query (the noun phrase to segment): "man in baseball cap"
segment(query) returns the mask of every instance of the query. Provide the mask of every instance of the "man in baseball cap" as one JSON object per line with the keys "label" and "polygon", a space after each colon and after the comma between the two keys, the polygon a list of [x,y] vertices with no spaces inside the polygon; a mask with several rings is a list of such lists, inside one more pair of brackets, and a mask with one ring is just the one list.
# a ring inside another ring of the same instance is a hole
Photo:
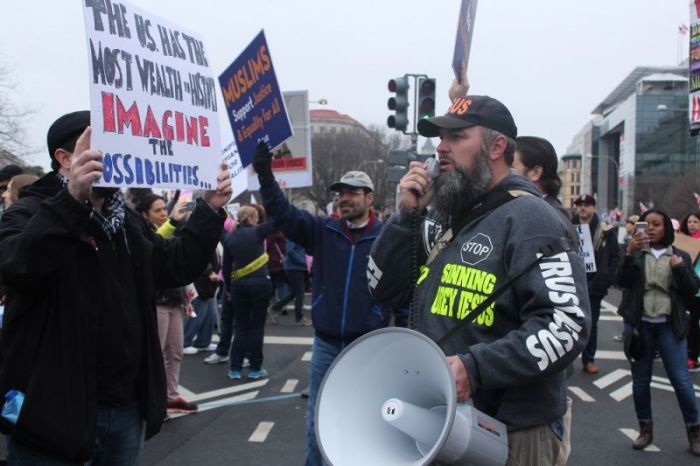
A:
{"label": "man in baseball cap", "polygon": [[340,218],[312,215],[294,206],[287,200],[275,179],[272,169],[272,154],[264,143],[259,143],[252,164],[257,174],[265,208],[288,239],[300,245],[314,257],[313,274],[314,278],[312,320],[315,332],[311,363],[305,431],[305,466],[318,466],[325,464],[316,441],[315,428],[315,412],[316,400],[322,380],[333,361],[347,345],[364,334],[388,325],[390,307],[371,298],[366,280],[370,247],[381,230],[383,224],[371,207],[374,200],[374,185],[369,176],[361,171],[349,171],[337,182],[332,184],[329,189],[338,195]]}
{"label": "man in baseball cap", "polygon": [[[436,150],[441,170],[437,177],[429,176],[426,163],[413,162],[400,182],[400,212],[389,220],[371,249],[367,279],[374,299],[401,307],[412,298],[412,327],[435,341],[452,334],[441,343],[453,376],[458,401],[471,399],[476,407],[508,425],[508,457],[523,465],[551,465],[564,449],[563,428],[555,434],[552,425],[562,426],[567,407],[564,372],[583,349],[590,323],[584,266],[575,252],[561,248],[570,242],[568,227],[542,197],[531,181],[510,170],[516,147],[517,128],[510,112],[500,101],[487,96],[456,97],[445,115],[418,121],[418,132],[425,137],[441,137]],[[565,270],[569,304],[576,304],[576,312],[565,314],[572,326],[560,325],[560,304],[551,299],[554,270]],[[479,316],[475,311],[479,304],[521,270],[525,274]],[[544,250],[561,251],[541,259],[548,264],[529,269],[528,264]],[[484,287],[471,280],[471,275],[489,277],[490,287]],[[548,353],[543,348],[551,343],[561,351]],[[412,239],[417,235],[423,244],[416,247]],[[421,271],[417,287],[414,272]]]}

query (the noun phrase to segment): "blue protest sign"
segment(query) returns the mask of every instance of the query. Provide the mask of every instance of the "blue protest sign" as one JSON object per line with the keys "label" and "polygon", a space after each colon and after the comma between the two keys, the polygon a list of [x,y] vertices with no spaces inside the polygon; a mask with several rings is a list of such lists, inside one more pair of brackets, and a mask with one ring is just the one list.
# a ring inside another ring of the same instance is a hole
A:
{"label": "blue protest sign", "polygon": [[468,65],[472,38],[474,27],[474,22],[478,0],[462,0],[459,17],[455,45],[452,66],[457,80],[460,80],[460,69],[463,63],[466,72]]}
{"label": "blue protest sign", "polygon": [[266,141],[271,149],[281,144],[293,134],[292,129],[274,70],[263,30],[261,31],[249,45],[219,77],[228,116],[243,166],[248,166],[252,161],[258,141]]}

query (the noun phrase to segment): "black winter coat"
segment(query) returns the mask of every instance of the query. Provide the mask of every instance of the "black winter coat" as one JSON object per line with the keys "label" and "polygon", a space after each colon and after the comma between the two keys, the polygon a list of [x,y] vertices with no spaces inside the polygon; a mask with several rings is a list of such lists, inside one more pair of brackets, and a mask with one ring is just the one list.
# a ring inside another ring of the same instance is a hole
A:
{"label": "black winter coat", "polygon": [[[624,289],[621,303],[618,309],[618,314],[623,317],[624,321],[638,328],[640,324],[644,305],[645,282],[646,278],[643,251],[639,251],[631,256],[625,256],[616,274],[615,283]],[[689,307],[684,303],[691,303],[700,285],[700,281],[693,268],[691,259],[685,251],[673,247],[673,254],[680,256],[683,260],[682,264],[672,268],[673,278],[670,293],[672,309],[671,314],[671,323],[675,338],[681,340],[687,336],[688,330],[688,323],[684,311]]]}
{"label": "black winter coat", "polygon": [[[0,397],[12,388],[25,392],[25,400],[16,426],[0,418],[0,430],[13,436],[14,441],[71,461],[82,462],[90,458],[94,444],[97,406],[97,320],[99,315],[100,285],[97,252],[85,233],[91,210],[75,201],[60,184],[54,174],[49,174],[23,191],[22,196],[4,215],[0,224],[0,275],[8,290],[4,325],[0,342]],[[155,289],[190,284],[204,268],[220,236],[225,216],[214,212],[207,206],[197,206],[180,238],[165,240],[144,228],[142,217],[127,208],[124,232],[131,256],[138,310],[142,318],[143,337],[140,367],[136,380],[136,400],[146,424],[146,439],[157,433],[165,417],[166,389],[163,363],[156,326]]]}

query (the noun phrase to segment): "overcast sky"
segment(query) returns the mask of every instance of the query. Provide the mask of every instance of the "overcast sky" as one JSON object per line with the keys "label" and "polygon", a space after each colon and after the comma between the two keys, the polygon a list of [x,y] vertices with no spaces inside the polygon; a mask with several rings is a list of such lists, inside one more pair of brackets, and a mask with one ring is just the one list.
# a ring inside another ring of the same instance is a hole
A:
{"label": "overcast sky", "polygon": [[[263,27],[282,90],[309,90],[311,100],[328,99],[327,107],[349,115],[364,124],[384,125],[389,114],[387,80],[408,73],[424,73],[437,78],[438,109],[441,114],[448,106],[447,91],[452,78],[451,64],[460,0],[356,0],[343,2],[330,0],[186,1],[133,0],[135,4],[203,36],[213,73],[218,76]],[[488,94],[501,100],[513,113],[520,135],[537,135],[549,139],[561,155],[581,127],[591,118],[590,113],[636,65],[666,66],[678,63],[678,26],[689,21],[689,1],[683,0],[479,0],[469,70],[473,94]],[[81,1],[75,0],[3,2],[0,17],[0,66],[4,66],[17,84],[16,101],[36,110],[27,124],[28,145],[38,150],[28,162],[48,165],[44,138],[49,125],[62,114],[89,106],[87,51]],[[687,55],[687,36],[683,36],[683,55]],[[230,131],[224,119],[221,130]]]}

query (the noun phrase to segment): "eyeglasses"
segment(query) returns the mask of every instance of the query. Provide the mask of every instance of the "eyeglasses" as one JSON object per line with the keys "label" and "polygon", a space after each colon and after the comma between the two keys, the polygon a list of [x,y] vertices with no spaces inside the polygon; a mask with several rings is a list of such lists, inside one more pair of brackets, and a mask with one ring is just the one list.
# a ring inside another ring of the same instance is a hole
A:
{"label": "eyeglasses", "polygon": [[351,195],[349,196],[353,197],[365,194],[364,190],[360,188],[357,189],[342,189],[338,191],[334,194],[338,196],[338,197],[342,197],[346,195]]}

